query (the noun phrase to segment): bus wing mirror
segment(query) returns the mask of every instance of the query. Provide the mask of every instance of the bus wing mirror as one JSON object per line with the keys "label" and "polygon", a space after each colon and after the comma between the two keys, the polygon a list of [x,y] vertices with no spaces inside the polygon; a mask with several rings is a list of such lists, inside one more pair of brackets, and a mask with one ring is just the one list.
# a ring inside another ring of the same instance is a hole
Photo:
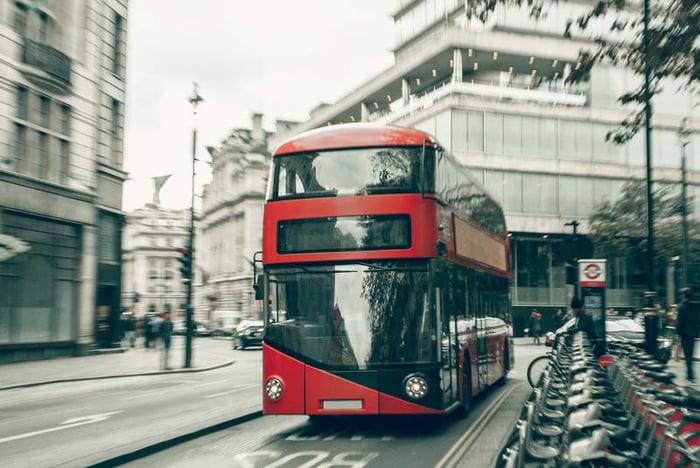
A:
{"label": "bus wing mirror", "polygon": [[253,286],[255,293],[255,300],[262,300],[264,297],[263,287],[262,276],[258,276],[256,279],[255,283]]}

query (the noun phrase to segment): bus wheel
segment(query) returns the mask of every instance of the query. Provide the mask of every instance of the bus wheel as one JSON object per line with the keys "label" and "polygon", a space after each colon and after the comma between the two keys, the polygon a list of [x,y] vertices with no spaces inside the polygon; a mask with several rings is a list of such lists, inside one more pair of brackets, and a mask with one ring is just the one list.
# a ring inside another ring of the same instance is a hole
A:
{"label": "bus wheel", "polygon": [[[472,392],[471,371],[470,367],[465,366],[464,371],[463,377],[462,394],[462,406],[461,413],[465,416],[469,414],[471,408],[472,398]],[[465,364],[470,361],[465,357]]]}

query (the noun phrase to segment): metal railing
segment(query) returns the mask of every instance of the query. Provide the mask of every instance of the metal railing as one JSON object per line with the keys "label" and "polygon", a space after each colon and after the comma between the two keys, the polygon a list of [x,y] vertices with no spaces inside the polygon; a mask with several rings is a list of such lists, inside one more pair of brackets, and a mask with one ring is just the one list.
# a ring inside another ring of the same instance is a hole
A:
{"label": "metal railing", "polygon": [[37,68],[45,72],[64,86],[70,85],[71,65],[71,60],[67,55],[52,47],[46,44],[25,38],[22,59],[23,63]]}

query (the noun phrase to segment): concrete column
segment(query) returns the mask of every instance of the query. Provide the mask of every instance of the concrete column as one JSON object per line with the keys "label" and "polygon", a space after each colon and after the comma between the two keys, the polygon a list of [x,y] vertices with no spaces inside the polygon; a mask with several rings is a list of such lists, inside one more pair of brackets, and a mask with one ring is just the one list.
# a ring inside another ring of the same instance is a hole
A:
{"label": "concrete column", "polygon": [[462,82],[463,78],[463,69],[462,50],[455,48],[453,51],[453,65],[452,82]]}
{"label": "concrete column", "polygon": [[82,229],[82,250],[81,273],[81,281],[79,289],[79,309],[76,314],[77,326],[77,343],[78,341],[77,353],[81,355],[87,354],[91,346],[95,341],[95,331],[97,262],[96,254],[97,244],[97,228],[93,226],[88,226],[84,225]]}
{"label": "concrete column", "polygon": [[411,86],[409,80],[403,77],[401,85],[402,93],[402,102],[404,106],[409,104],[411,91]]}
{"label": "concrete column", "polygon": [[369,109],[366,103],[362,102],[361,105],[361,116],[360,121],[364,122],[368,122],[370,113]]}

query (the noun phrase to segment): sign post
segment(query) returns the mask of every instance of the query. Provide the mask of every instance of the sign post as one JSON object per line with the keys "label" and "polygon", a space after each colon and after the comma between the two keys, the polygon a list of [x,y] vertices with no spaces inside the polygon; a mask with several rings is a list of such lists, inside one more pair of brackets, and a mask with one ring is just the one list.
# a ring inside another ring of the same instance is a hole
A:
{"label": "sign post", "polygon": [[606,351],[606,336],[605,317],[606,304],[605,300],[606,278],[606,259],[582,259],[578,261],[579,282],[584,310],[593,320],[593,324],[597,337],[603,341],[599,344],[600,348],[594,350],[596,355],[603,355]]}

